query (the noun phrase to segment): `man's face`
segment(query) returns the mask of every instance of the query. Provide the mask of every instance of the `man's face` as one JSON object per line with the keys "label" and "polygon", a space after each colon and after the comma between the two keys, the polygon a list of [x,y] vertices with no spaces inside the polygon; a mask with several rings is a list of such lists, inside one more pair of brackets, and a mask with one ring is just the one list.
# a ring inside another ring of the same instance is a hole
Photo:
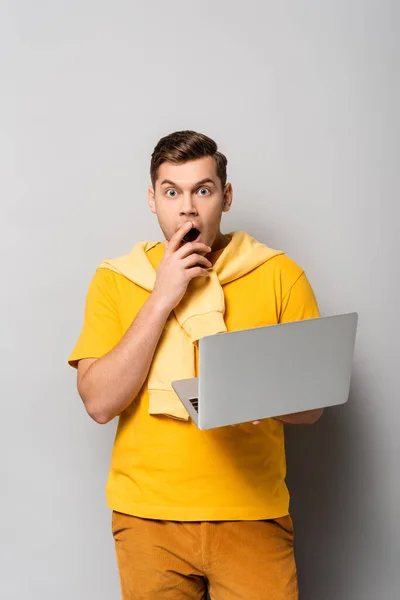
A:
{"label": "man's face", "polygon": [[165,237],[168,241],[182,225],[189,221],[201,232],[198,240],[213,248],[218,244],[221,236],[220,225],[222,213],[229,211],[232,200],[232,189],[230,184],[226,185],[224,190],[217,174],[215,160],[211,157],[204,157],[199,159],[189,161],[179,165],[166,162],[160,166],[154,188],[149,187],[149,204],[152,212],[157,215],[160,227]]}

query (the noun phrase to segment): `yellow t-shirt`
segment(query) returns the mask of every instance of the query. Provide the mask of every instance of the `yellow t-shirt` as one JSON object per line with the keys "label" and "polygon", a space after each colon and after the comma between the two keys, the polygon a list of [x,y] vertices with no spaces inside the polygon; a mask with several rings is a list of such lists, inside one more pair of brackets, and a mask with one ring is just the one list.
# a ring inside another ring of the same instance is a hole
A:
{"label": "yellow t-shirt", "polygon": [[[150,416],[148,412],[148,395],[145,383],[139,395],[120,416],[113,451],[107,486],[108,506],[114,510],[144,518],[185,521],[234,520],[254,520],[278,518],[289,513],[289,494],[285,483],[286,469],[283,424],[273,419],[263,420],[260,425],[247,424],[204,431],[199,430],[192,421],[185,422],[162,416]],[[223,286],[226,306],[225,320],[228,331],[318,317],[319,313],[315,296],[302,269],[286,255],[278,255],[239,279]],[[101,267],[96,271],[88,290],[83,329],[69,362],[75,368],[81,358],[99,358],[111,350],[120,340],[149,296],[147,292],[121,275]],[[159,244],[147,253],[155,269],[162,258],[163,245]]]}

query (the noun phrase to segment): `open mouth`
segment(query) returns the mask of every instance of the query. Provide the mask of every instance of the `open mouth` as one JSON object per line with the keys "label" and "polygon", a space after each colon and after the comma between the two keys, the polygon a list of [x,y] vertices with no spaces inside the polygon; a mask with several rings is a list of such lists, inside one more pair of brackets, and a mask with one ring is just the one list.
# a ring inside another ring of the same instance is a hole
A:
{"label": "open mouth", "polygon": [[192,242],[196,240],[199,236],[200,235],[200,231],[199,230],[195,228],[191,228],[188,233],[184,236],[183,241],[185,243]]}

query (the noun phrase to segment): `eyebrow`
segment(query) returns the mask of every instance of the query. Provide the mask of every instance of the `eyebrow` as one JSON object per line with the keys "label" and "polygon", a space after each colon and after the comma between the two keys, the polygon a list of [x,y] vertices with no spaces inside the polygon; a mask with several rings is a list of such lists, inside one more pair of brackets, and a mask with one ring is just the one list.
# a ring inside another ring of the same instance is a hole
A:
{"label": "eyebrow", "polygon": [[[216,185],[213,179],[209,178],[205,178],[194,185],[192,189],[197,189],[198,187],[207,183],[210,184],[210,183],[215,186]],[[174,182],[170,180],[166,179],[164,179],[160,184],[161,186],[166,185],[171,185],[171,186],[179,188],[179,186]]]}

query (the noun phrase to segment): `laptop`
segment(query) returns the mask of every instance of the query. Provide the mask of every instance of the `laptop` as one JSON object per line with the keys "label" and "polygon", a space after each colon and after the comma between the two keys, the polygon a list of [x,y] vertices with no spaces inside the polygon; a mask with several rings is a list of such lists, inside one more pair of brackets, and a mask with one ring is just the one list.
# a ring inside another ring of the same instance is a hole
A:
{"label": "laptop", "polygon": [[199,340],[199,377],[170,382],[173,388],[198,428],[203,430],[343,404],[348,400],[358,317],[358,313],[351,313],[222,333],[204,337]]}

